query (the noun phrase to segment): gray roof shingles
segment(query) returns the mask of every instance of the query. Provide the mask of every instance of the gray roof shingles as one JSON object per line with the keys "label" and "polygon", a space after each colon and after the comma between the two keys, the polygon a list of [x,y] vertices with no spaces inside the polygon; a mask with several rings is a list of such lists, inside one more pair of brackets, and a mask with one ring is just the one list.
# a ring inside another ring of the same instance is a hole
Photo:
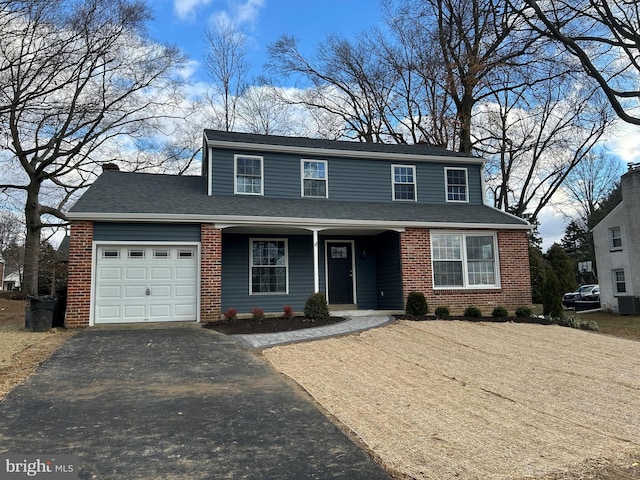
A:
{"label": "gray roof shingles", "polygon": [[130,214],[130,218],[136,215],[159,214],[174,216],[186,215],[223,217],[231,222],[238,217],[261,217],[326,220],[343,220],[398,223],[409,222],[480,225],[496,225],[522,228],[528,225],[525,221],[484,205],[458,204],[437,205],[403,202],[349,202],[326,199],[299,199],[236,195],[220,196],[207,196],[205,178],[194,176],[182,176],[105,171],[70,210],[70,218],[90,219],[95,214]]}

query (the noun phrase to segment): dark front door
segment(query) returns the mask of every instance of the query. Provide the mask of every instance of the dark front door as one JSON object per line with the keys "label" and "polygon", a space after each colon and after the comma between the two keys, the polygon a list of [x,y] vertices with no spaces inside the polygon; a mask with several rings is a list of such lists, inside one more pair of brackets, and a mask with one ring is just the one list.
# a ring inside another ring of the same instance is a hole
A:
{"label": "dark front door", "polygon": [[327,264],[328,272],[328,302],[331,304],[354,304],[353,285],[353,261],[352,244],[348,242],[342,242],[338,243],[330,242],[327,247],[328,260]]}

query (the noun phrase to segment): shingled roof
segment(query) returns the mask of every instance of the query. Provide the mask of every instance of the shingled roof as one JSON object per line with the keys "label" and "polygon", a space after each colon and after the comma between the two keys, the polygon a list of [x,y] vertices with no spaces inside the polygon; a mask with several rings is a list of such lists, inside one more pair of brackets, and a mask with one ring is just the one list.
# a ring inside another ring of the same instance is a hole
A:
{"label": "shingled roof", "polygon": [[331,140],[315,138],[282,136],[244,133],[205,129],[204,133],[205,141],[211,144],[232,143],[236,149],[238,144],[257,145],[262,151],[266,148],[274,148],[281,149],[290,147],[297,152],[301,149],[311,149],[350,152],[364,152],[368,155],[375,153],[409,155],[418,155],[428,157],[445,157],[461,159],[471,161],[484,162],[482,158],[467,154],[448,150],[442,147],[420,143],[416,144],[392,144]]}
{"label": "shingled roof", "polygon": [[304,198],[295,199],[236,195],[210,196],[206,193],[205,178],[197,176],[181,176],[105,171],[71,209],[68,215],[70,219],[81,220],[126,221],[215,222],[233,224],[308,225],[323,225],[384,226],[388,228],[400,228],[406,226],[465,226],[469,228],[529,228],[527,222],[488,206],[467,204],[434,205],[408,202],[351,202]]}

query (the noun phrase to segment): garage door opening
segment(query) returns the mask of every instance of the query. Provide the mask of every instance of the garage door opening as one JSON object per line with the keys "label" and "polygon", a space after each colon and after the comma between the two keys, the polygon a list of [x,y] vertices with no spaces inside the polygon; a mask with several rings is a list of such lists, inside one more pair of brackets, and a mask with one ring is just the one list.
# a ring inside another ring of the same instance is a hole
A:
{"label": "garage door opening", "polygon": [[135,245],[101,245],[97,247],[94,324],[182,321],[197,321],[198,265],[197,246]]}

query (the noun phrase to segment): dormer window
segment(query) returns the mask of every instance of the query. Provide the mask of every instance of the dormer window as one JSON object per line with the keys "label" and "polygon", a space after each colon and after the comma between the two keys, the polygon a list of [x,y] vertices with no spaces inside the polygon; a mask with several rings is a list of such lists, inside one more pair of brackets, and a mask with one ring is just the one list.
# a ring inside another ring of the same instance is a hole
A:
{"label": "dormer window", "polygon": [[394,201],[416,201],[416,183],[415,166],[411,165],[392,165],[392,176],[393,198]]}
{"label": "dormer window", "polygon": [[327,161],[323,160],[301,160],[302,194],[303,197],[328,198]]}
{"label": "dormer window", "polygon": [[234,159],[235,183],[235,188],[234,192],[237,194],[258,195],[263,195],[263,157],[259,156],[235,155]]}
{"label": "dormer window", "polygon": [[445,168],[446,193],[447,197],[446,198],[448,202],[468,202],[468,191],[467,168]]}

